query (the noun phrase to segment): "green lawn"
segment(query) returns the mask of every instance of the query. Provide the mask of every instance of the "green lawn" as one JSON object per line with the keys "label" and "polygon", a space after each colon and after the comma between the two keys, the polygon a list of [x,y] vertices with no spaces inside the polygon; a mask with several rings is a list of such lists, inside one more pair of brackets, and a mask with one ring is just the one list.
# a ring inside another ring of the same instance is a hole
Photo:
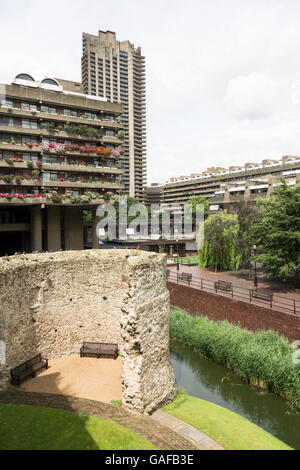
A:
{"label": "green lawn", "polygon": [[117,423],[110,421],[90,416],[80,415],[76,413],[56,409],[30,406],[8,405],[0,405],[0,450],[154,450],[158,448],[146,439],[132,431]]}
{"label": "green lawn", "polygon": [[193,256],[195,257],[189,257],[179,258],[179,262],[182,264],[197,263],[197,265],[199,261],[198,256]]}
{"label": "green lawn", "polygon": [[172,403],[163,408],[164,411],[186,422],[206,434],[217,442],[227,450],[292,450],[289,446],[241,416],[229,410],[209,402],[189,396],[182,392],[180,392]]}

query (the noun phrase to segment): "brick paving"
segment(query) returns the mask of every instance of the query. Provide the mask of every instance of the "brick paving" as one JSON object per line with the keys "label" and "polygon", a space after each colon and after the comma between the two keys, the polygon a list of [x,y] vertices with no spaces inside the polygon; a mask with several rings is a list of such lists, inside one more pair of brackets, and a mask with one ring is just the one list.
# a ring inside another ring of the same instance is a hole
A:
{"label": "brick paving", "polygon": [[62,409],[79,413],[85,415],[89,415],[105,419],[114,421],[141,435],[150,441],[161,450],[203,450],[205,446],[194,442],[182,436],[168,427],[156,421],[149,416],[137,414],[116,406],[96,401],[54,394],[21,392],[0,392],[0,404],[12,404],[38,406]]}

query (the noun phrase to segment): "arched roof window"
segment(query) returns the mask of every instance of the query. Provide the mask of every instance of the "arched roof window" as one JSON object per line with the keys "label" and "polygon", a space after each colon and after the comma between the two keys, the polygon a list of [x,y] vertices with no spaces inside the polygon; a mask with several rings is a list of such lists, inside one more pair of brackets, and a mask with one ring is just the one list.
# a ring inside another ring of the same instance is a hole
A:
{"label": "arched roof window", "polygon": [[40,83],[45,84],[57,86],[61,86],[59,84],[56,80],[53,79],[47,78],[41,81],[43,82]]}
{"label": "arched roof window", "polygon": [[14,78],[17,79],[19,79],[31,81],[35,82],[34,81],[33,77],[27,74],[23,74],[23,73],[18,75]]}

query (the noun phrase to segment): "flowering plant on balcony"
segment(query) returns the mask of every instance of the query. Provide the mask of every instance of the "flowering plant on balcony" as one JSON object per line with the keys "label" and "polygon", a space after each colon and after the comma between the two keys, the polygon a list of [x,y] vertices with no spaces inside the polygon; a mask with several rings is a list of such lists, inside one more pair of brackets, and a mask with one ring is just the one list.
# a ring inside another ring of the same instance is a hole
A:
{"label": "flowering plant on balcony", "polygon": [[39,146],[39,144],[37,143],[26,142],[25,145],[26,145],[30,148]]}
{"label": "flowering plant on balcony", "polygon": [[18,163],[22,163],[25,161],[21,158],[18,158],[17,161]]}
{"label": "flowering plant on balcony", "polygon": [[120,150],[118,149],[114,149],[113,152],[113,156],[115,157],[119,157],[120,155]]}
{"label": "flowering plant on balcony", "polygon": [[39,160],[35,162],[35,165],[39,168],[43,167],[42,166],[42,161]]}

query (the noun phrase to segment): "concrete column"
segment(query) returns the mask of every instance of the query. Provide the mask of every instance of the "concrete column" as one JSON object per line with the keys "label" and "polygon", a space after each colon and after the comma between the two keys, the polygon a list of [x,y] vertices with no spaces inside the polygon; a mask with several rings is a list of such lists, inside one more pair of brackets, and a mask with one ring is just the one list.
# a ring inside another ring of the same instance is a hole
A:
{"label": "concrete column", "polygon": [[61,236],[60,213],[60,206],[47,206],[47,239],[48,243],[47,250],[50,252],[55,252],[61,250]]}
{"label": "concrete column", "polygon": [[99,240],[97,236],[96,230],[98,222],[98,218],[96,215],[97,208],[93,208],[92,213],[92,235],[93,245],[93,249],[99,249]]}
{"label": "concrete column", "polygon": [[42,227],[41,210],[41,206],[39,205],[31,208],[31,251],[33,252],[38,251],[42,252]]}
{"label": "concrete column", "polygon": [[83,250],[84,248],[83,220],[82,207],[65,207],[65,250]]}

